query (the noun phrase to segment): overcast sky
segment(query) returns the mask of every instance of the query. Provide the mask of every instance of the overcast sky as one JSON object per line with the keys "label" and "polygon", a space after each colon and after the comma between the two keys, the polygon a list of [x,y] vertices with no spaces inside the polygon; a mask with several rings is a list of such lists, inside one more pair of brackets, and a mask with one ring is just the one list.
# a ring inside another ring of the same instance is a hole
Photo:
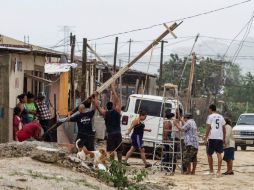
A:
{"label": "overcast sky", "polygon": [[[0,33],[23,41],[24,35],[29,35],[31,43],[47,47],[55,46],[64,36],[62,26],[66,25],[70,27],[76,35],[79,43],[83,37],[91,39],[114,33],[126,31],[166,22],[176,19],[223,7],[243,1],[243,0],[163,0],[65,0],[0,0]],[[247,3],[228,9],[191,19],[187,19],[183,23],[175,32],[179,39],[177,40],[170,40],[165,49],[165,57],[172,52],[174,48],[185,47],[191,47],[195,36],[198,32],[203,36],[217,37],[231,39],[237,34],[250,18],[254,9],[254,0]],[[123,35],[119,35],[119,59],[127,60],[128,46],[127,42],[130,38],[136,41],[143,41],[132,44],[132,55],[135,55],[149,43],[149,41],[157,37],[164,30],[163,25],[152,29]],[[102,55],[107,55],[106,59],[110,61],[113,54],[114,46],[114,36],[109,38],[88,42],[94,46],[96,42],[96,50]],[[159,47],[154,52],[154,56],[159,58]],[[201,37],[199,43],[206,42],[208,39]],[[254,37],[254,30],[252,29],[248,35]],[[153,65],[152,72],[157,70],[157,65]],[[77,46],[77,51],[82,49],[81,43]],[[223,41],[227,45],[230,41]],[[241,40],[242,35],[237,39]],[[140,67],[146,68],[144,65]]]}

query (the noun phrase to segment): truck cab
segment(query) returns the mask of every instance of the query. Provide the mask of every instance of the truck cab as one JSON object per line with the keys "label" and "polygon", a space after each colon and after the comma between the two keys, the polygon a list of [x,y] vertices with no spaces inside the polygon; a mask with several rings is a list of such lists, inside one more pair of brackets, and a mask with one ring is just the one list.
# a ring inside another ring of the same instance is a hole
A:
{"label": "truck cab", "polygon": [[[155,141],[162,141],[163,125],[163,114],[164,116],[163,110],[165,110],[170,109],[172,113],[176,113],[176,109],[179,105],[179,108],[183,109],[182,105],[178,100],[174,99],[166,100],[165,105],[164,103],[165,108],[162,107],[163,100],[163,96],[142,95],[138,94],[134,94],[129,97],[129,98],[126,106],[122,112],[121,123],[121,131],[123,136],[125,136],[125,134],[130,126],[133,120],[137,117],[138,117],[138,110],[145,110],[148,114],[146,119],[144,122],[146,128],[148,129],[152,129],[152,131],[150,132],[145,132],[144,135],[143,139],[144,143],[144,146],[149,147],[153,147]],[[128,137],[126,142],[125,140],[125,143],[129,143]],[[162,117],[159,116],[161,115]],[[178,106],[177,105],[178,102]]]}
{"label": "truck cab", "polygon": [[238,120],[234,128],[233,127],[233,132],[235,140],[236,145],[235,149],[237,150],[237,147],[240,146],[241,148],[241,150],[246,150],[247,145],[248,146],[250,146],[254,147],[254,113],[245,113],[240,115]]}

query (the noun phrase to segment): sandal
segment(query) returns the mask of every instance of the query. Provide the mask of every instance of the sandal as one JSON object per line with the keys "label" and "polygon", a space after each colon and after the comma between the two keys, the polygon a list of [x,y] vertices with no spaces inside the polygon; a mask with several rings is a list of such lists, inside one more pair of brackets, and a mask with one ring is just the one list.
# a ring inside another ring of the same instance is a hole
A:
{"label": "sandal", "polygon": [[234,175],[234,174],[233,170],[232,172],[226,172],[222,174],[224,175]]}
{"label": "sandal", "polygon": [[148,168],[153,166],[149,163],[146,163],[145,166],[145,168]]}

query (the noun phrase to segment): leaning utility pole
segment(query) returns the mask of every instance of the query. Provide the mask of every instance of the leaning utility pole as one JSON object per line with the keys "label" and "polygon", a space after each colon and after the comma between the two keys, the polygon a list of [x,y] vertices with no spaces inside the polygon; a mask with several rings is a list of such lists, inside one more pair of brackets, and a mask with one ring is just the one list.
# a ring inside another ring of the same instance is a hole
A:
{"label": "leaning utility pole", "polygon": [[161,47],[160,62],[160,66],[159,81],[159,90],[158,95],[160,95],[161,85],[162,81],[162,77],[163,63],[164,49],[164,43],[167,43],[167,41],[162,40],[161,43]]}
{"label": "leaning utility pole", "polygon": [[118,42],[118,37],[116,37],[115,40],[115,44],[114,57],[113,67],[113,71],[116,72],[116,68],[117,56]]}
{"label": "leaning utility pole", "polygon": [[[75,106],[75,92],[74,77],[74,70],[71,66],[70,73],[70,84],[71,82],[70,87],[70,107],[72,110]],[[71,63],[74,63],[74,59],[75,47],[76,36],[71,33],[70,34],[70,38],[71,54]]]}
{"label": "leaning utility pole", "polygon": [[[162,34],[158,37],[149,45],[130,62],[122,68],[109,79],[102,85],[98,88],[96,92],[99,94],[101,93],[107,88],[116,80],[123,74],[130,69],[131,66],[133,65],[149,51],[153,48],[166,36],[170,33],[174,36],[176,35],[172,32],[183,22],[178,23],[180,24],[175,23],[173,24],[169,27],[165,25],[166,29]],[[48,129],[46,133],[44,133],[43,137],[45,137],[45,134],[61,125],[62,124],[67,121],[68,118],[64,118],[60,121],[59,121]],[[78,109],[78,107],[74,108],[71,113],[74,114]],[[84,100],[80,103],[83,103],[87,100]]]}
{"label": "leaning utility pole", "polygon": [[181,85],[182,81],[186,66],[188,61],[188,56],[189,58],[190,54],[191,56],[194,49],[196,43],[199,37],[199,33],[198,32],[197,36],[196,36],[190,52],[189,55],[188,55],[186,60],[185,61],[184,65],[180,78],[178,85],[178,91],[182,90],[181,89]]}
{"label": "leaning utility pole", "polygon": [[86,66],[87,62],[87,38],[83,38],[83,43],[82,58],[82,81],[81,85],[82,83],[81,88],[81,99],[83,100],[87,98],[86,96],[87,92],[86,91],[87,71],[87,64]]}
{"label": "leaning utility pole", "polygon": [[192,53],[192,62],[190,71],[189,80],[187,92],[185,107],[185,111],[188,112],[192,111],[191,110],[191,101],[192,91],[193,81],[195,69],[196,61],[196,57],[195,53]]}

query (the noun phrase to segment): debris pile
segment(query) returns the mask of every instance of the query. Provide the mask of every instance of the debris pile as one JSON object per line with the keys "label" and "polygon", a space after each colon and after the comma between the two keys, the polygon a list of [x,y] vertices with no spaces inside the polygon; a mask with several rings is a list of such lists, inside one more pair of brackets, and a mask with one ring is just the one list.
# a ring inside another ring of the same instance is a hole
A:
{"label": "debris pile", "polygon": [[54,164],[59,166],[71,169],[71,170],[80,172],[85,173],[90,176],[92,177],[96,177],[96,174],[93,168],[91,168],[85,163],[84,162],[73,155],[70,155],[69,152],[62,148],[56,143],[51,143],[35,141],[26,141],[22,142],[14,142],[2,144],[0,144],[0,158],[30,157],[35,160],[43,162],[48,163]]}
{"label": "debris pile", "polygon": [[54,143],[49,143],[37,141],[25,141],[23,142],[12,142],[8,143],[0,144],[0,158],[4,158],[21,157],[30,157],[30,156],[32,152],[37,146],[41,146],[49,148],[56,148],[58,144]]}

